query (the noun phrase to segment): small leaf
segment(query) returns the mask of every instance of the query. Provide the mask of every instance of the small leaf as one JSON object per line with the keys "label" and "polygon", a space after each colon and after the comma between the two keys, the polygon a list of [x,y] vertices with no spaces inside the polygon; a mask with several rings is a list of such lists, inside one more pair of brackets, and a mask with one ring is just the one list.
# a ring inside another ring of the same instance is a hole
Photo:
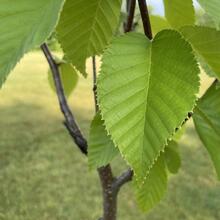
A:
{"label": "small leaf", "polygon": [[219,30],[220,26],[220,1],[218,0],[198,0],[198,1],[202,7],[210,17],[213,17],[211,18],[215,21],[216,25],[216,26]]}
{"label": "small leaf", "polygon": [[66,55],[81,73],[86,77],[86,72],[85,63],[87,58],[93,55],[100,54],[110,41],[117,28],[120,16],[121,0],[113,0],[109,1],[105,0],[92,0],[88,1],[84,0],[66,0],[57,29],[58,39]]}
{"label": "small leaf", "polygon": [[59,13],[61,9],[63,4],[63,0],[38,0],[34,1],[26,0],[18,0],[14,1],[8,0],[1,0],[0,13],[0,69],[0,88],[10,72],[15,66],[25,53],[29,51],[35,47],[43,43],[50,34],[54,28],[58,19]]}
{"label": "small leaf", "polygon": [[146,212],[153,208],[155,206],[161,201],[165,194],[167,189],[167,176],[164,159],[163,155],[161,155],[155,163],[145,180],[144,183],[137,183],[135,179],[133,180],[135,193],[138,205],[142,211]]}
{"label": "small leaf", "polygon": [[136,33],[131,33],[115,39],[110,47],[105,51],[102,62],[101,73],[98,80],[98,96],[101,113],[105,121],[106,127],[114,142],[118,147],[121,153],[133,169],[138,179],[142,181],[167,143],[167,140],[173,136],[175,129],[180,126],[188,114],[193,108],[199,88],[199,69],[192,53],[192,49],[188,43],[184,40],[178,32],[171,30],[167,30],[158,33],[152,43],[144,35]]}
{"label": "small leaf", "polygon": [[214,164],[219,179],[220,181],[220,88],[216,88],[216,83],[211,86],[211,87],[206,93],[199,101],[194,113],[193,117],[196,129],[200,137],[200,138],[208,151]]}
{"label": "small leaf", "polygon": [[[71,95],[71,94],[75,88],[77,84],[78,80],[78,75],[76,71],[71,64],[67,63],[60,63],[59,66],[60,73],[61,77],[61,79],[64,89],[65,94],[67,97]],[[48,72],[48,81],[51,88],[55,93],[56,91],[52,74],[50,69]]]}
{"label": "small leaf", "polygon": [[170,141],[168,145],[165,150],[165,160],[167,167],[170,172],[174,174],[178,173],[178,171],[181,166],[181,160],[179,152],[179,150],[177,142],[173,141]]}
{"label": "small leaf", "polygon": [[91,168],[98,168],[106,165],[111,162],[111,161],[118,153],[118,148],[114,146],[114,145],[112,141],[109,136],[108,136],[102,121],[100,113],[97,113],[97,114],[94,118],[91,124],[89,140],[88,144],[89,148],[88,154],[89,166]]}
{"label": "small leaf", "polygon": [[212,28],[195,26],[187,26],[180,29],[183,35],[192,45],[197,54],[198,53],[202,60],[206,62],[213,71],[218,78],[220,79],[220,31],[218,31]]}
{"label": "small leaf", "polygon": [[195,13],[192,0],[164,0],[165,14],[166,17],[168,21],[173,28],[180,28],[181,26],[188,25],[193,25],[195,22]]}

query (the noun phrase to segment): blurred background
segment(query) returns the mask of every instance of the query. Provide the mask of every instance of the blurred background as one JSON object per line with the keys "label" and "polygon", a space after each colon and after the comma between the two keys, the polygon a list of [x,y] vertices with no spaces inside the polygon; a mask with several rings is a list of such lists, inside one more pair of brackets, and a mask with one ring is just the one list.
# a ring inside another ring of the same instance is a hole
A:
{"label": "blurred background", "polygon": [[[48,79],[48,66],[41,51],[35,50],[24,57],[10,76],[0,92],[0,216],[0,220],[97,220],[102,214],[102,195],[99,180],[96,171],[90,171],[87,166],[87,160],[74,145],[62,123],[63,117],[60,112],[56,96],[49,86]],[[178,174],[170,177],[168,193],[161,203],[148,214],[141,213],[136,206],[131,184],[126,185],[121,191],[119,197],[119,220],[216,220],[220,219],[220,187],[209,156],[199,139],[194,129],[192,121],[187,124],[185,132],[180,141],[180,149],[182,160],[182,166]],[[68,99],[71,107],[81,127],[84,134],[88,137],[90,122],[94,115],[94,108],[92,88],[91,65],[91,60],[87,61],[87,69],[90,76],[86,79],[80,77],[77,87]],[[162,0],[149,0],[150,10],[152,14],[163,16]],[[56,55],[62,58],[62,54],[54,34],[53,34],[48,42]],[[120,173],[127,166],[119,157],[113,161],[113,168],[116,174]],[[198,22],[213,25],[196,3]],[[212,81],[202,70],[201,81],[201,95]]]}

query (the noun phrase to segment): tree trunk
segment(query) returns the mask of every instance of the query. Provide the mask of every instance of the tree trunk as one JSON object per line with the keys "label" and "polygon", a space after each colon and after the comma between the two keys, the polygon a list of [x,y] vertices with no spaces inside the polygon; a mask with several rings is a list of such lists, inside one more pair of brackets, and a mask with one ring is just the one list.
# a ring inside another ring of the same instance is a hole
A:
{"label": "tree trunk", "polygon": [[116,220],[117,218],[117,192],[113,190],[112,185],[114,178],[112,174],[111,168],[108,164],[106,167],[103,167],[99,169],[98,170],[99,175],[102,186],[103,194],[103,218],[102,216],[101,220]]}

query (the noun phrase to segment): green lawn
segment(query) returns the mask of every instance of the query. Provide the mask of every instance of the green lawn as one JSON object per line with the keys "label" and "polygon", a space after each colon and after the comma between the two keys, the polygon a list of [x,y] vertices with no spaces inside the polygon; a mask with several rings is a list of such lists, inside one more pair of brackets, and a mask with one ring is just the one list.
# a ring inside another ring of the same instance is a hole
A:
{"label": "green lawn", "polygon": [[[47,65],[41,53],[33,53],[25,57],[16,69],[10,76],[6,84],[0,92],[0,207],[0,220],[97,220],[101,215],[101,194],[99,180],[95,171],[89,171],[87,167],[87,161],[73,144],[71,139],[62,124],[62,116],[59,110],[56,97],[50,89],[47,82]],[[124,187],[120,193],[119,206],[119,220],[220,220],[220,185],[217,181],[208,155],[198,138],[191,122],[181,140],[182,167],[178,175],[170,177],[169,189],[166,197],[150,214],[144,214],[138,211],[133,196],[131,185]],[[83,132],[88,136],[89,123],[94,114],[93,105],[93,97],[91,92],[92,82],[90,76],[87,80],[81,78],[77,89],[69,99],[69,101],[78,121],[81,125]],[[113,166],[117,174],[126,167],[122,161],[115,159]],[[204,89],[208,83],[204,78],[203,85]]]}

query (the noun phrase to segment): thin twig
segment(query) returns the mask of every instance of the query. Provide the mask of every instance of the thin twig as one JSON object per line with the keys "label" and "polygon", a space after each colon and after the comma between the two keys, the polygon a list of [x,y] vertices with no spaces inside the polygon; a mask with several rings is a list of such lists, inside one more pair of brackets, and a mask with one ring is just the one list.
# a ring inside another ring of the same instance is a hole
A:
{"label": "thin twig", "polygon": [[87,155],[87,142],[80,130],[79,127],[76,122],[74,116],[69,107],[66,99],[65,96],[63,87],[58,66],[55,61],[46,43],[45,43],[41,45],[41,48],[48,62],[51,69],[57,94],[60,107],[65,119],[64,123],[68,130],[74,140],[74,141],[79,148],[83,154]]}
{"label": "thin twig", "polygon": [[125,33],[132,31],[133,27],[133,23],[135,11],[136,4],[136,0],[131,0],[127,1],[127,12],[128,10],[127,22],[125,23],[124,30]]}
{"label": "thin twig", "polygon": [[151,40],[153,36],[152,37],[152,33],[150,19],[147,5],[146,0],[138,0],[141,16],[144,29],[145,35]]}
{"label": "thin twig", "polygon": [[97,74],[96,61],[96,57],[94,56],[93,55],[92,60],[93,76],[93,89],[94,97],[95,107],[95,111],[98,112],[99,108],[98,109],[97,94]]}
{"label": "thin twig", "polygon": [[123,185],[128,182],[132,180],[133,176],[133,171],[130,169],[129,169],[123,173],[117,178],[115,180],[112,185],[112,187],[113,191],[118,192]]}

